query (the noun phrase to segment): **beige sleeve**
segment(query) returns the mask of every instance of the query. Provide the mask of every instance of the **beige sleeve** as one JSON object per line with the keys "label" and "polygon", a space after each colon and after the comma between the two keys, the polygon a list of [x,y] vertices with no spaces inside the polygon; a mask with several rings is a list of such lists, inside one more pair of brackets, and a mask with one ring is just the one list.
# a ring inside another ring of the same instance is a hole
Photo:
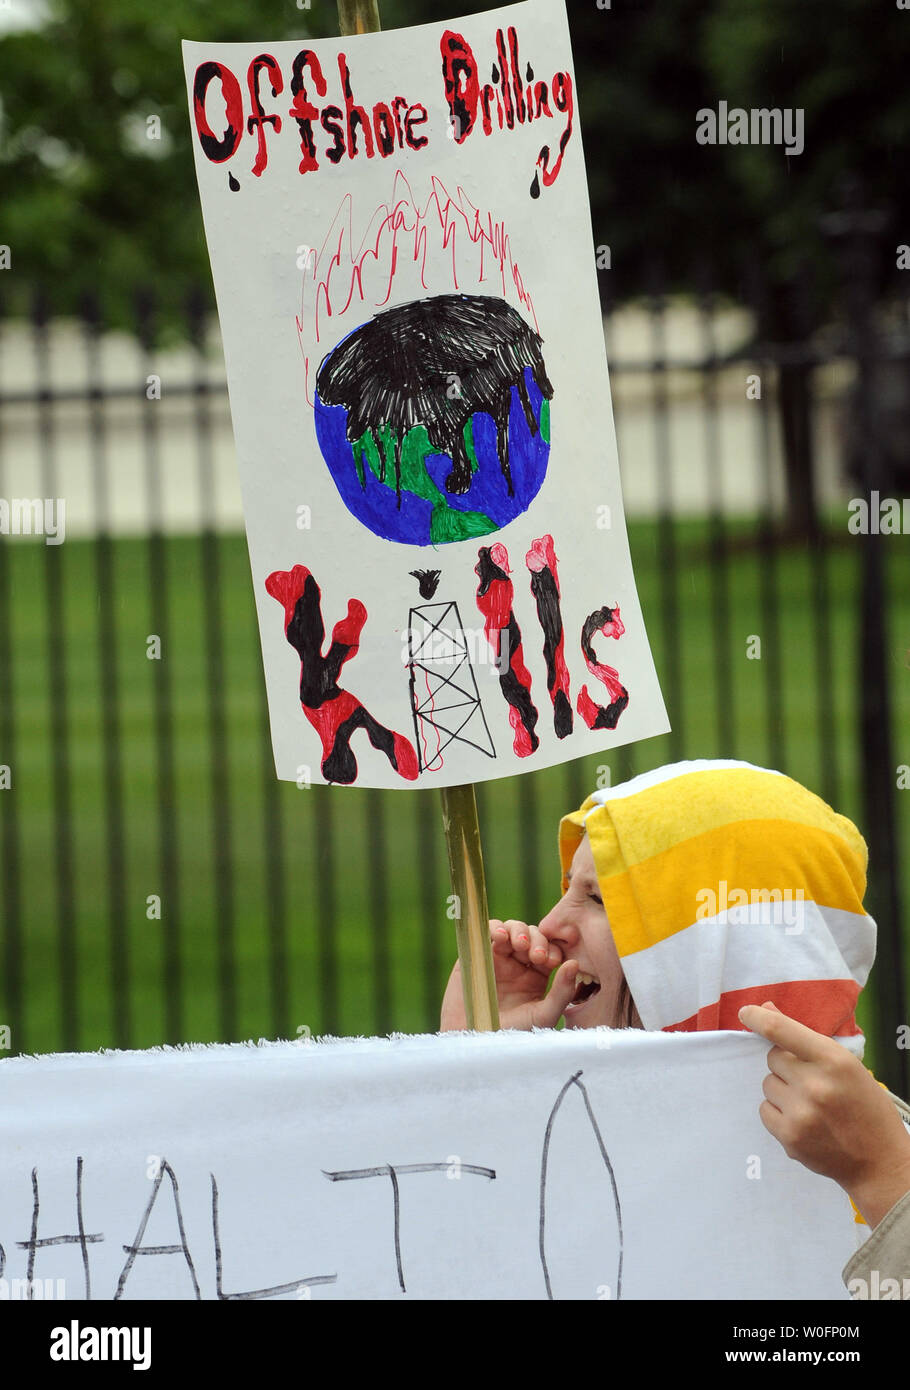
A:
{"label": "beige sleeve", "polygon": [[[842,1273],[843,1281],[853,1296],[863,1299],[910,1297],[910,1190],[894,1205],[848,1262]],[[881,1289],[885,1279],[898,1281],[898,1291]],[[860,1288],[855,1291],[849,1286],[856,1279],[865,1283],[865,1291]]]}

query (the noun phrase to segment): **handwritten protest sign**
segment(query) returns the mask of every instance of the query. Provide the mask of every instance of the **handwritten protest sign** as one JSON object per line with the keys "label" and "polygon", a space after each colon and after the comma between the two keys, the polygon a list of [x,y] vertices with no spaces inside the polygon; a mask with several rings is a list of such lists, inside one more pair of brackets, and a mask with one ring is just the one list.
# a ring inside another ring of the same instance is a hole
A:
{"label": "handwritten protest sign", "polygon": [[222,329],[278,775],[284,779],[384,787],[451,786],[543,767],[664,732],[668,727],[635,588],[625,530],[571,49],[563,0],[530,1],[462,19],[355,37],[280,43],[184,43],[196,167]]}
{"label": "handwritten protest sign", "polygon": [[0,1157],[0,1245],[5,1253],[0,1298],[81,1299],[415,1299],[847,1298],[840,1274],[858,1239],[849,1200],[837,1186],[788,1158],[758,1119],[767,1045],[747,1033],[661,1034],[580,1030],[229,1046],[112,1054],[10,1059],[0,1064],[0,1088],[5,1140]]}

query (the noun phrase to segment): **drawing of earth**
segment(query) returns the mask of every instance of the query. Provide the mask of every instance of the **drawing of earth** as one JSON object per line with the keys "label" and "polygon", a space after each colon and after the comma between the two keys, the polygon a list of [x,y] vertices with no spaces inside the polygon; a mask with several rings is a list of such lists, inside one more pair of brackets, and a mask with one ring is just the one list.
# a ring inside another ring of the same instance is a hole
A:
{"label": "drawing of earth", "polygon": [[542,485],[549,459],[551,385],[546,372],[539,337],[516,310],[499,297],[455,294],[431,297],[383,311],[345,337],[322,361],[316,376],[315,425],[320,450],[347,509],[375,535],[400,543],[435,546],[495,532],[526,510]]}

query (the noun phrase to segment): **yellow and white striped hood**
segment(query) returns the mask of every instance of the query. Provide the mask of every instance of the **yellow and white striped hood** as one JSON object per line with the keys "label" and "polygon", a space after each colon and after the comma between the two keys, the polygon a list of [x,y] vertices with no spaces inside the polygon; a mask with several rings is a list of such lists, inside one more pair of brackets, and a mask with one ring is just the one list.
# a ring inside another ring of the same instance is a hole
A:
{"label": "yellow and white striped hood", "polygon": [[742,1028],[737,1015],[741,1005],[771,999],[783,1012],[862,1053],[863,1038],[853,1011],[874,959],[876,927],[863,907],[868,857],[866,844],[856,827],[809,790],[783,774],[742,762],[703,760],[668,765],[592,795],[559,823],[559,851],[565,892],[567,871],[584,832],[589,837],[604,904],[627,980],[645,1029],[696,1031]]}

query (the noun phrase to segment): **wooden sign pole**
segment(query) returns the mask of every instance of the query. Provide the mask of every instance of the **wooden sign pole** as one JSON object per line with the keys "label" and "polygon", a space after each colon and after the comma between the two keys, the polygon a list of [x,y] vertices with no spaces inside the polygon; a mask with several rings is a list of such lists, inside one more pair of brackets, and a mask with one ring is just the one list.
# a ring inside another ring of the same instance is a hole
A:
{"label": "wooden sign pole", "polygon": [[339,20],[339,29],[342,36],[354,35],[362,33],[379,31],[381,27],[377,0],[337,0],[337,5]]}
{"label": "wooden sign pole", "polygon": [[[443,822],[456,910],[456,932],[467,1027],[481,1031],[498,1030],[499,1021],[490,938],[486,890],[475,796],[473,783],[441,789]],[[381,27],[377,0],[337,0],[340,33],[345,36],[378,31]]]}
{"label": "wooden sign pole", "polygon": [[440,789],[444,826],[453,891],[456,903],[456,933],[467,1026],[478,1031],[490,1031],[499,1029],[499,1018],[494,976],[485,880],[474,787],[471,783]]}

